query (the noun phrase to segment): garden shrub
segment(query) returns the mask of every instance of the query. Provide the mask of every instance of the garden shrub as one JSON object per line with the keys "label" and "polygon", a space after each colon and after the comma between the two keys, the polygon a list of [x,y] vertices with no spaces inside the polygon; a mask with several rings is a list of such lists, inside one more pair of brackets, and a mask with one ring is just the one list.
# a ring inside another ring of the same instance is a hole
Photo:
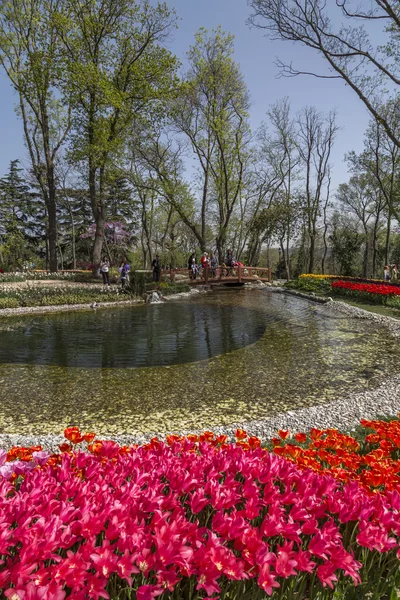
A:
{"label": "garden shrub", "polygon": [[189,292],[191,288],[189,284],[183,283],[175,283],[163,282],[159,283],[153,282],[146,286],[146,291],[159,291],[162,295],[166,296],[176,294]]}
{"label": "garden shrub", "polygon": [[301,277],[301,278],[287,282],[284,287],[301,291],[307,292],[311,292],[321,294],[327,293],[331,291],[331,280],[318,277],[313,277],[312,276],[305,278]]}
{"label": "garden shrub", "polygon": [[0,309],[17,308],[20,306],[18,300],[15,298],[1,298],[0,296]]}
{"label": "garden shrub", "polygon": [[185,283],[161,283],[160,286],[160,290],[163,295],[170,295],[182,293],[186,293],[190,291],[190,285]]}
{"label": "garden shrub", "polygon": [[143,296],[146,291],[146,286],[151,280],[151,275],[148,273],[140,272],[132,270],[129,274],[129,278],[126,286],[126,290],[132,294],[136,296]]}

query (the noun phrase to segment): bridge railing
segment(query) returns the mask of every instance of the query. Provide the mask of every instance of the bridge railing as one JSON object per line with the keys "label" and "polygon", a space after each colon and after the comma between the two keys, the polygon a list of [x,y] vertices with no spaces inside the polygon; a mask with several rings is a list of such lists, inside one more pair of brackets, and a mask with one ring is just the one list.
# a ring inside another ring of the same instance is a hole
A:
{"label": "bridge railing", "polygon": [[[267,268],[247,266],[238,266],[232,267],[224,266],[220,266],[213,268],[209,266],[200,270],[197,279],[205,284],[221,281],[228,282],[233,279],[239,282],[252,280],[256,281],[262,279],[262,280],[272,282],[272,272],[271,268]],[[189,279],[193,279],[190,275],[189,269],[171,269],[169,272],[170,281],[175,282],[176,275],[184,275]]]}

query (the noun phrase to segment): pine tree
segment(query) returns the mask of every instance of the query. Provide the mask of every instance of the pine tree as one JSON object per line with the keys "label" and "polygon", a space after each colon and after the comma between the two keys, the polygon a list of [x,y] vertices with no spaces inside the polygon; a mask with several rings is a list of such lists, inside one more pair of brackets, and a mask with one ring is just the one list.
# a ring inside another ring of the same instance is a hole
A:
{"label": "pine tree", "polygon": [[121,221],[125,223],[130,230],[135,229],[138,223],[138,202],[133,199],[133,191],[127,179],[122,177],[116,179],[108,191],[109,215],[109,221]]}
{"label": "pine tree", "polygon": [[40,256],[42,241],[45,237],[45,217],[44,204],[39,194],[31,190],[26,178],[21,174],[25,171],[20,167],[18,159],[10,162],[9,172],[0,181],[0,260],[8,268],[21,268],[27,262],[35,261],[35,255]]}
{"label": "pine tree", "polygon": [[25,178],[21,176],[23,169],[19,167],[19,160],[14,160],[10,162],[9,173],[0,179],[0,236],[6,235],[9,228],[15,230],[15,226],[20,231],[24,232],[28,219],[31,200],[30,189],[26,182]]}

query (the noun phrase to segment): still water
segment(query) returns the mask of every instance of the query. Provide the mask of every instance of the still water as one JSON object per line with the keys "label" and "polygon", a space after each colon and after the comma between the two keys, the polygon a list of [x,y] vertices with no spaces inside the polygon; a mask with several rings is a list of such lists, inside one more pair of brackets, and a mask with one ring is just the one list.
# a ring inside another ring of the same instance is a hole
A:
{"label": "still water", "polygon": [[375,386],[397,368],[400,352],[398,343],[387,331],[372,323],[331,313],[325,307],[297,298],[265,291],[230,289],[197,296],[193,299],[148,306],[144,305],[42,316],[31,316],[0,321],[0,433],[60,433],[65,426],[76,424],[99,433],[128,433],[211,428],[216,425],[267,417],[284,411],[322,403]]}

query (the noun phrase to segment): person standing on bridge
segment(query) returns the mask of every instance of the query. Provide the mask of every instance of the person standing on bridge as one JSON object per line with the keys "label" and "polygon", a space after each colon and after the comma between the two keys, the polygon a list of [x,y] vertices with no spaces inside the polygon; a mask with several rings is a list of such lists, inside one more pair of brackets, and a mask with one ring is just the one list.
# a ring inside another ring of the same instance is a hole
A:
{"label": "person standing on bridge", "polygon": [[226,271],[226,276],[228,276],[232,274],[233,263],[234,263],[232,250],[228,250],[227,253],[226,263],[225,263],[227,268]]}
{"label": "person standing on bridge", "polygon": [[196,256],[194,251],[190,256],[188,260],[188,266],[189,278],[192,279],[196,279],[195,274],[196,268],[195,270],[196,264]]}
{"label": "person standing on bridge", "polygon": [[216,276],[216,270],[218,265],[217,260],[214,254],[212,253],[211,252],[210,260],[209,262],[211,270],[211,274],[212,278],[215,278]]}
{"label": "person standing on bridge", "polygon": [[209,268],[209,262],[208,253],[206,252],[204,252],[201,258],[202,276],[204,279],[205,277],[206,270]]}

